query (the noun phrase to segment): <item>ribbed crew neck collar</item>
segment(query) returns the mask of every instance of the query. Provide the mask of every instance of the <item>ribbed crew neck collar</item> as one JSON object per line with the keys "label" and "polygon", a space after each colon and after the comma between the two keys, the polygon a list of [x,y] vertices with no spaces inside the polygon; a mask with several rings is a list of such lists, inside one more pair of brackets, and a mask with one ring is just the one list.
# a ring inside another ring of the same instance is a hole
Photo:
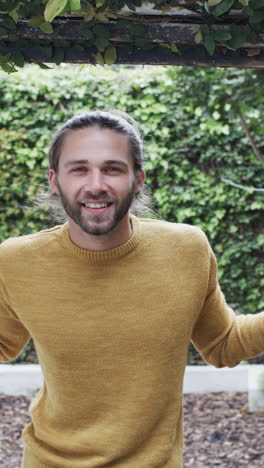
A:
{"label": "ribbed crew neck collar", "polygon": [[84,260],[88,260],[95,263],[102,263],[112,261],[122,257],[126,255],[136,247],[138,243],[140,238],[141,232],[140,222],[138,218],[133,215],[130,215],[131,224],[132,228],[132,235],[130,239],[126,242],[118,247],[109,250],[101,251],[93,251],[81,248],[74,244],[70,238],[69,233],[69,227],[67,222],[61,228],[61,238],[63,246],[70,250],[74,255]]}

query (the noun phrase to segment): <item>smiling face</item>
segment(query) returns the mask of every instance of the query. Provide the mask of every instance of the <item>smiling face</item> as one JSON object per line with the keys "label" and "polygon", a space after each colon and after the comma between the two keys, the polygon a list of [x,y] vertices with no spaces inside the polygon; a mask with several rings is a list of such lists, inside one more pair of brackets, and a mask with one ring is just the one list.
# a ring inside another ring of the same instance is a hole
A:
{"label": "smiling face", "polygon": [[100,241],[104,243],[106,248],[112,248],[112,244],[120,244],[128,240],[131,234],[128,211],[136,193],[140,191],[143,185],[145,176],[144,171],[135,175],[133,158],[130,153],[129,143],[126,136],[113,130],[103,129],[95,126],[69,132],[65,137],[62,145],[57,174],[54,169],[50,169],[49,174],[50,185],[55,193],[60,196],[64,208],[69,218],[69,227],[72,240],[78,245],[82,246],[90,244],[96,237],[100,236]]}

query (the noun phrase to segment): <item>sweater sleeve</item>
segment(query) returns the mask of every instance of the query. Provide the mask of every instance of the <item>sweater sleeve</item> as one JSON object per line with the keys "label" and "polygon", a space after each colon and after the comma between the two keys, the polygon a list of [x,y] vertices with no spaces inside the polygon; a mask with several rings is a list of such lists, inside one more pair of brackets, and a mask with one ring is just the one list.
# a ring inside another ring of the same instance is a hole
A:
{"label": "sweater sleeve", "polygon": [[26,329],[16,315],[10,306],[8,302],[7,294],[5,288],[3,284],[0,279],[0,362],[7,362],[13,359],[17,356],[27,343],[30,339],[30,335]]}
{"label": "sweater sleeve", "polygon": [[264,312],[257,314],[251,314],[236,316],[234,312],[227,304],[217,279],[217,265],[215,257],[209,246],[210,265],[209,270],[209,279],[207,293],[203,306],[195,325],[192,335],[192,339],[193,343],[205,360],[216,367],[235,367],[241,360],[251,358],[264,351]]}

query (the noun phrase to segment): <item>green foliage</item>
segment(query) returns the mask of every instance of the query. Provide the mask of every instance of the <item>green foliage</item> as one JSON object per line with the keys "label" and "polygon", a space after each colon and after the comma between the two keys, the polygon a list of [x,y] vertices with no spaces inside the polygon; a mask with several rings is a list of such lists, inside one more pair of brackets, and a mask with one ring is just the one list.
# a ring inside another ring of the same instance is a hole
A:
{"label": "green foliage", "polygon": [[93,109],[121,109],[131,114],[140,124],[145,139],[147,183],[153,191],[154,207],[164,219],[198,225],[206,232],[218,259],[221,284],[229,303],[242,312],[256,312],[264,309],[263,296],[264,277],[263,270],[263,192],[251,190],[242,190],[227,184],[222,179],[229,179],[243,186],[261,188],[263,184],[263,168],[253,152],[239,120],[238,112],[242,111],[258,147],[263,153],[264,147],[263,135],[264,125],[263,71],[179,68],[122,68],[114,67],[115,71],[105,71],[103,76],[94,68],[86,66],[82,68],[65,66],[61,71],[36,71],[35,67],[22,70],[7,79],[2,73],[0,92],[0,144],[1,148],[0,163],[0,240],[44,229],[54,224],[47,210],[25,210],[23,206],[31,206],[37,191],[41,189],[46,180],[47,163],[46,156],[47,146],[53,132],[70,117],[78,112]]}
{"label": "green foliage", "polygon": [[47,22],[51,22],[55,17],[62,13],[62,12],[67,4],[67,1],[69,0],[48,0],[44,10],[44,17]]}
{"label": "green foliage", "polygon": [[15,364],[22,363],[22,364],[26,363],[30,364],[34,364],[38,363],[38,360],[34,345],[32,338],[29,342],[21,352],[15,359],[8,363],[6,364]]}
{"label": "green foliage", "polygon": [[[127,41],[131,41],[129,47],[146,49],[165,47],[173,53],[181,53],[178,47],[174,42],[161,44],[149,43],[144,37],[144,26],[136,21],[136,8],[142,5],[142,0],[36,0],[24,2],[17,0],[0,0],[0,35],[4,39],[3,44],[15,43],[16,47],[16,52],[7,52],[0,57],[0,68],[7,73],[12,73],[23,67],[25,62],[30,62],[27,52],[27,47],[34,47],[43,53],[43,61],[50,57],[57,65],[64,60],[67,49],[74,47],[84,50],[88,48],[96,48],[94,55],[96,62],[102,65],[112,63],[117,57],[116,45],[117,49],[127,46]],[[162,14],[169,12],[175,7],[188,9],[191,13],[200,14],[202,25],[198,32],[194,27],[194,37],[197,44],[203,44],[209,55],[213,55],[216,49],[233,51],[235,55],[239,54],[241,46],[248,42],[257,44],[264,27],[264,3],[260,0],[225,0],[191,1],[174,0],[169,2],[165,0],[152,0],[153,9],[158,10]],[[67,17],[72,14],[81,17],[81,30],[86,32],[86,40],[78,41],[60,41],[56,39],[57,26],[55,20],[59,17]],[[49,37],[45,47],[42,39],[28,41],[20,37],[16,24],[21,20],[27,21],[32,28],[36,28]],[[227,23],[223,30],[216,30],[222,19],[232,10],[236,10],[242,15],[232,24]],[[121,42],[117,44],[111,42],[110,38],[111,34],[121,38]],[[262,51],[256,47],[254,50],[248,50],[248,54],[256,55]],[[128,8],[132,21],[127,18],[127,12],[121,11],[124,7]],[[47,48],[51,49],[48,55],[44,55]],[[59,54],[56,50],[59,46],[61,50]]]}

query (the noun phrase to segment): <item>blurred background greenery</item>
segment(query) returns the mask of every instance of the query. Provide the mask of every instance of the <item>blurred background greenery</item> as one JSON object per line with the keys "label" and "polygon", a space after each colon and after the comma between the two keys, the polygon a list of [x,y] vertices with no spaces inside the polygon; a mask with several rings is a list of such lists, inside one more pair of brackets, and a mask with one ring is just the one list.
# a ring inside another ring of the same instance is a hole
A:
{"label": "blurred background greenery", "polygon": [[[0,242],[11,236],[28,234],[55,225],[49,209],[33,209],[34,197],[47,183],[47,149],[52,133],[69,118],[80,112],[95,109],[118,109],[126,111],[139,123],[145,142],[145,166],[147,173],[147,185],[153,196],[153,208],[160,217],[169,221],[193,224],[202,228],[207,235],[217,257],[219,268],[219,279],[228,303],[239,313],[255,313],[264,309],[263,287],[264,283],[263,258],[264,234],[263,225],[264,125],[264,70],[179,67],[136,67],[116,66],[106,69],[90,66],[65,65],[49,70],[41,70],[35,66],[30,66],[10,76],[0,72],[0,178]],[[23,360],[34,358],[31,343],[21,356]],[[189,363],[195,363],[198,359],[194,349],[190,348]],[[240,188],[230,185],[231,181],[245,188]]]}

